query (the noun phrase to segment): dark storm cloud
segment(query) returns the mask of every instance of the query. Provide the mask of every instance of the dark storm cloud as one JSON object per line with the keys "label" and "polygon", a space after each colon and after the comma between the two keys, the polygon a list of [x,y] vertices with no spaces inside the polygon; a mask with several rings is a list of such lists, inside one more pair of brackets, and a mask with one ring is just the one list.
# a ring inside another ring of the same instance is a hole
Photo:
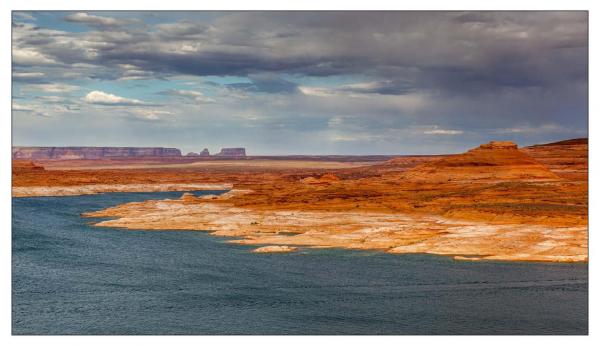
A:
{"label": "dark storm cloud", "polygon": [[[384,82],[379,89],[362,90],[367,93],[400,94],[416,89],[479,92],[505,87],[522,88],[587,79],[587,14],[582,12],[489,12],[459,13],[387,12],[343,13],[235,13],[218,18],[210,25],[188,21],[156,25],[152,31],[119,28],[126,20],[84,13],[69,14],[66,19],[112,30],[80,33],[65,33],[20,25],[16,26],[18,48],[35,50],[29,57],[66,64],[87,63],[108,67],[124,64],[134,64],[149,73],[160,75],[176,74],[245,76],[263,73],[290,73],[300,75],[326,76],[361,73],[380,79],[403,82]],[[267,92],[278,87],[258,80],[250,88]],[[290,84],[288,92],[294,89]]]}
{"label": "dark storm cloud", "polygon": [[379,81],[370,83],[362,83],[343,86],[336,89],[339,91],[356,93],[390,95],[402,95],[414,92],[416,87],[414,82],[405,80],[387,80],[383,81]]}

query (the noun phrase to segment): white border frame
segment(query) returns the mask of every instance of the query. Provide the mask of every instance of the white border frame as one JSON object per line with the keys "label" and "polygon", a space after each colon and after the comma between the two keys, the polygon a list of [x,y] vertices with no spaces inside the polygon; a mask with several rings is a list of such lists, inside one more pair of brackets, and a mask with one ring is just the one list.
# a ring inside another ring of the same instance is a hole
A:
{"label": "white border frame", "polygon": [[174,343],[186,345],[200,342],[237,345],[243,344],[300,346],[309,343],[323,343],[348,346],[375,343],[379,346],[395,345],[402,343],[436,344],[440,343],[465,346],[520,344],[552,346],[557,345],[563,346],[567,343],[600,344],[598,311],[599,303],[598,298],[600,267],[592,264],[595,257],[590,250],[589,283],[589,337],[544,337],[510,336],[506,337],[470,336],[439,337],[435,336],[385,336],[377,337],[361,336],[315,337],[311,336],[297,337],[278,336],[274,337],[195,337],[155,337],[133,336],[103,337],[45,337],[11,336],[11,200],[10,173],[11,161],[9,152],[11,145],[11,10],[258,10],[589,10],[589,63],[589,106],[590,168],[589,203],[590,249],[598,249],[598,242],[594,227],[598,225],[600,185],[594,181],[594,176],[598,171],[600,154],[595,149],[595,133],[599,133],[600,123],[590,114],[598,108],[598,98],[593,98],[594,82],[598,80],[598,70],[592,62],[600,61],[597,42],[599,16],[596,11],[600,2],[579,0],[561,1],[548,0],[544,1],[518,0],[489,1],[455,0],[448,2],[429,0],[401,3],[392,1],[372,0],[352,3],[341,0],[321,0],[317,2],[287,2],[271,0],[201,2],[195,7],[191,1],[173,0],[150,3],[146,0],[105,0],[98,2],[78,2],[63,0],[44,1],[40,0],[19,0],[0,2],[1,34],[2,43],[0,73],[2,86],[1,103],[2,107],[0,145],[4,154],[0,155],[0,200],[1,206],[0,227],[0,284],[0,344],[5,345],[19,344],[34,345],[41,343],[79,346],[83,343],[94,345],[101,345],[107,342],[114,344],[143,345],[147,346]]}

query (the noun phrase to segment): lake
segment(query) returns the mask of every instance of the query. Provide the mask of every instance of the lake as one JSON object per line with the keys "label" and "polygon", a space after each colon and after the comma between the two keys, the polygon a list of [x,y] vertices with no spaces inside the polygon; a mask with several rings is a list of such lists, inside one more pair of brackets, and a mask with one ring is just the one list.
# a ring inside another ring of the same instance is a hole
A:
{"label": "lake", "polygon": [[[82,218],[78,214],[127,202],[151,199],[178,198],[183,192],[162,192],[158,193],[110,193],[87,196],[12,198],[12,334],[588,334],[588,264],[482,262],[460,262],[448,257],[427,255],[393,255],[372,251],[307,249],[285,254],[251,254],[252,247],[226,243],[229,238],[215,237],[204,232],[182,231],[138,231],[93,227],[88,224],[95,220]],[[215,192],[193,192],[198,195]]]}

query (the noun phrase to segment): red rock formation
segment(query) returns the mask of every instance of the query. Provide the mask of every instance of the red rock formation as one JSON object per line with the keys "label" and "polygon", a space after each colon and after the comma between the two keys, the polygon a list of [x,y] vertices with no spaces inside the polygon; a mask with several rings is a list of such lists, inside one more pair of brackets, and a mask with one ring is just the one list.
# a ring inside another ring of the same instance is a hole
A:
{"label": "red rock formation", "polygon": [[312,177],[308,177],[304,179],[302,179],[302,182],[306,184],[316,185],[325,184],[325,185],[334,183],[340,181],[339,177],[332,173],[328,173],[324,174],[319,178]]}
{"label": "red rock formation", "polygon": [[32,172],[37,172],[44,171],[44,167],[39,165],[37,165],[31,161],[19,160],[14,160],[12,163],[12,170],[13,174],[17,173]]}
{"label": "red rock formation", "polygon": [[580,138],[551,143],[531,146],[521,149],[526,153],[535,159],[539,162],[548,166],[550,170],[562,178],[578,181],[588,181],[588,149],[587,138]]}
{"label": "red rock formation", "polygon": [[462,154],[453,155],[434,161],[422,164],[406,172],[405,178],[414,181],[452,181],[465,180],[474,181],[491,180],[555,180],[560,179],[550,169],[522,151],[519,150],[516,144],[508,141],[493,141],[483,144]]}

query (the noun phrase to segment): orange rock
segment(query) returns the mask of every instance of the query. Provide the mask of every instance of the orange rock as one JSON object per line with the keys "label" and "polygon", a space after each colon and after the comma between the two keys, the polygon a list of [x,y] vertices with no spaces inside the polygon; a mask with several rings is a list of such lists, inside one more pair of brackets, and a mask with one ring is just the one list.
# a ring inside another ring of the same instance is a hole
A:
{"label": "orange rock", "polygon": [[320,178],[310,177],[308,177],[302,180],[303,183],[308,184],[318,185],[319,184],[329,184],[337,182],[341,180],[341,179],[334,174],[330,173],[325,173],[327,174],[323,174]]}
{"label": "orange rock", "polygon": [[439,181],[480,181],[484,180],[491,181],[514,181],[545,180],[549,181],[561,179],[556,175],[550,169],[522,151],[518,150],[517,145],[508,141],[493,141],[470,150],[462,154],[454,155],[420,165],[407,172],[404,176],[407,180],[432,182]]}

